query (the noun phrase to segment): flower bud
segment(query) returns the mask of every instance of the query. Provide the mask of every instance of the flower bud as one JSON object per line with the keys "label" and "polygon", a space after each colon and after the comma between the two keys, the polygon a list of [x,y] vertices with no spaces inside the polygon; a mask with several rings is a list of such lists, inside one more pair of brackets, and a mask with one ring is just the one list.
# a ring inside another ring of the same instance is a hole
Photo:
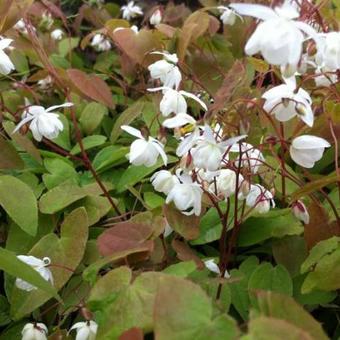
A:
{"label": "flower bud", "polygon": [[300,220],[305,224],[309,224],[310,218],[308,211],[306,207],[302,201],[298,200],[292,204],[292,212],[296,218]]}

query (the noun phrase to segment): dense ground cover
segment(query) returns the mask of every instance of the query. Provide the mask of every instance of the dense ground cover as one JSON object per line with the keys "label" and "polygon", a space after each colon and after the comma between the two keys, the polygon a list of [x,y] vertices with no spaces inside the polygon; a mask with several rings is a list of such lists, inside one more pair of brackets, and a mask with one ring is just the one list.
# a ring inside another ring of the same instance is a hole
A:
{"label": "dense ground cover", "polygon": [[5,0],[0,3],[0,101],[1,123],[0,148],[0,206],[1,236],[0,339],[78,339],[157,339],[161,340],[220,339],[339,339],[340,237],[340,170],[339,166],[340,102],[339,72],[340,62],[339,4],[335,1],[263,1],[250,4],[227,4],[213,0],[143,2],[52,0]]}

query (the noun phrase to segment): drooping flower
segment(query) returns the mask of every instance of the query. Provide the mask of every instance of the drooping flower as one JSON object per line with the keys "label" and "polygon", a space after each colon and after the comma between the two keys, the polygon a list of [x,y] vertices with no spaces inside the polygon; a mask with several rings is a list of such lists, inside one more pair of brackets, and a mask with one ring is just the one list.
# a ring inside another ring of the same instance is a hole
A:
{"label": "drooping flower", "polygon": [[161,170],[155,173],[154,173],[150,180],[155,190],[159,192],[163,192],[164,194],[168,194],[175,184],[179,183],[179,181],[177,177],[166,170]]}
{"label": "drooping flower", "polygon": [[49,75],[48,76],[38,81],[37,84],[41,90],[46,90],[50,88],[53,82],[53,78]]}
{"label": "drooping flower", "polygon": [[[51,282],[52,285],[53,283],[53,277],[51,272],[47,266],[49,266],[51,262],[51,261],[48,257],[44,257],[42,260],[33,256],[18,255],[17,258],[21,261],[25,263],[30,266],[41,275],[44,280]],[[31,291],[36,289],[38,288],[25,281],[20,278],[16,278],[15,285],[20,289],[27,291]]]}
{"label": "drooping flower", "polygon": [[140,6],[139,5],[135,5],[134,1],[130,1],[127,3],[128,4],[121,7],[122,15],[123,18],[127,20],[129,20],[135,18],[135,17],[143,15],[143,12]]}
{"label": "drooping flower", "polygon": [[176,54],[171,54],[165,51],[166,52],[152,52],[152,54],[158,54],[163,55],[164,59],[159,60],[148,66],[148,70],[150,71],[150,74],[153,79],[159,79],[165,87],[173,88],[177,89],[182,79],[182,77],[179,69],[176,65],[178,62],[178,58]]}
{"label": "drooping flower", "polygon": [[187,113],[187,105],[185,97],[190,98],[196,101],[202,106],[204,110],[208,110],[206,104],[199,98],[195,95],[189,92],[181,90],[180,91],[167,87],[160,87],[156,88],[151,88],[147,91],[153,92],[163,90],[163,97],[160,103],[160,110],[163,116],[167,116],[172,113],[178,114],[181,113]]}
{"label": "drooping flower", "polygon": [[73,331],[71,330],[76,330],[77,334],[75,340],[95,340],[96,338],[97,331],[98,327],[97,323],[95,321],[89,320],[91,321],[82,322],[78,322],[72,326],[69,332]]}
{"label": "drooping flower", "polygon": [[161,156],[165,165],[167,164],[167,156],[164,151],[164,145],[156,139],[152,137],[149,137],[148,140],[145,139],[140,131],[134,128],[129,126],[124,125],[120,127],[128,133],[138,138],[131,144],[129,153],[127,156],[130,162],[134,165],[144,165],[150,167],[156,164],[159,155]]}
{"label": "drooping flower", "polygon": [[107,51],[111,49],[111,44],[109,40],[104,37],[104,35],[98,33],[94,35],[91,41],[91,45],[96,51],[100,52]]}
{"label": "drooping flower", "polygon": [[[210,260],[205,260],[204,263],[205,267],[212,272],[217,273],[215,274],[221,275],[221,274],[220,270],[218,266],[215,262],[214,259],[208,259]],[[225,271],[224,278],[230,278],[228,271]]]}
{"label": "drooping flower", "polygon": [[309,126],[313,126],[314,118],[313,110],[311,106],[312,100],[309,94],[305,90],[300,87],[296,93],[296,88],[295,77],[286,80],[286,84],[276,86],[265,92],[261,97],[265,99],[264,110],[275,115],[276,119],[282,122],[287,121],[296,116],[297,116]]}
{"label": "drooping flower", "polygon": [[189,115],[185,113],[180,113],[173,116],[175,117],[169,118],[163,121],[162,125],[167,128],[171,129],[172,128],[177,128],[188,124],[192,124],[195,125],[196,123],[195,119]]}
{"label": "drooping flower", "polygon": [[202,190],[198,183],[192,181],[191,177],[187,174],[183,174],[179,176],[179,182],[175,184],[168,194],[166,200],[166,204],[167,204],[173,201],[175,205],[182,213],[186,215],[190,215],[194,214],[199,217],[201,210]]}
{"label": "drooping flower", "polygon": [[52,139],[56,138],[63,129],[63,125],[59,118],[58,114],[51,112],[59,108],[68,107],[73,106],[73,103],[66,103],[50,107],[46,109],[44,107],[40,106],[33,105],[26,108],[22,115],[22,120],[16,127],[13,133],[17,132],[21,127],[30,122],[29,128],[32,132],[33,136],[37,141],[41,141],[43,137],[48,139]]}
{"label": "drooping flower", "polygon": [[[237,162],[238,166],[239,166],[250,169],[250,171],[254,174],[256,174],[263,163],[265,159],[261,151],[252,145],[248,143],[242,142],[242,143],[235,145],[231,148],[231,151],[236,152],[241,152],[241,160],[240,165],[238,161]],[[240,157],[237,158],[240,159]]]}
{"label": "drooping flower", "polygon": [[310,135],[303,135],[293,139],[292,143],[290,147],[290,155],[294,162],[303,167],[308,168],[312,168],[315,164],[315,162],[319,161],[322,157],[323,153],[326,148],[331,146],[325,139],[318,137]]}
{"label": "drooping flower", "polygon": [[8,48],[12,42],[14,40],[10,39],[4,38],[0,40],[0,72],[1,74],[6,75],[10,73],[11,71],[15,70],[15,67],[11,60],[8,56],[4,51],[4,49]]}
{"label": "drooping flower", "polygon": [[[216,178],[216,184],[217,192],[222,195],[226,198],[230,197],[231,195],[235,193],[236,189],[237,174],[233,170],[227,169],[223,169],[221,170],[220,170],[219,174]],[[239,183],[241,183],[240,178],[243,175],[239,175]]]}
{"label": "drooping flower", "polygon": [[250,190],[247,196],[246,201],[247,206],[252,207],[258,212],[262,214],[267,213],[270,209],[271,207],[275,208],[275,202],[272,193],[259,184],[255,184],[250,186]]}
{"label": "drooping flower", "polygon": [[340,69],[340,32],[331,32],[327,33],[318,34],[319,38],[317,46],[316,63],[321,67],[333,71]]}
{"label": "drooping flower", "polygon": [[316,38],[316,33],[313,28],[304,22],[295,20],[299,17],[299,13],[296,8],[289,1],[285,1],[281,7],[270,8],[266,6],[255,4],[244,4],[236,3],[230,4],[231,8],[241,15],[245,15],[254,17],[263,21],[257,27],[255,31],[248,41],[245,47],[245,52],[249,55],[253,55],[260,52],[266,61],[271,64],[285,66],[289,65],[295,69],[301,56],[303,43],[306,36]]}
{"label": "drooping flower", "polygon": [[155,26],[156,25],[160,24],[162,19],[162,14],[160,10],[161,9],[156,9],[151,16],[149,20],[150,24]]}
{"label": "drooping flower", "polygon": [[295,217],[300,220],[304,222],[304,224],[309,224],[310,217],[307,209],[303,202],[300,199],[292,204],[292,211]]}
{"label": "drooping flower", "polygon": [[237,16],[238,16],[236,12],[228,7],[224,6],[218,6],[218,8],[221,13],[220,19],[223,23],[225,25],[230,25],[230,26],[234,25]]}
{"label": "drooping flower", "polygon": [[48,329],[47,328],[45,324],[41,323],[27,323],[22,330],[21,335],[22,333],[22,340],[47,340]]}
{"label": "drooping flower", "polygon": [[62,39],[64,35],[64,34],[63,30],[59,29],[56,29],[51,32],[51,37],[53,40],[57,40],[57,41]]}
{"label": "drooping flower", "polygon": [[221,164],[223,157],[227,150],[228,145],[230,148],[237,142],[246,136],[240,136],[233,138],[227,140],[222,142],[217,142],[212,130],[210,126],[206,125],[204,128],[203,136],[196,141],[196,146],[192,147],[191,153],[193,158],[193,162],[196,167],[205,169],[210,171],[214,171],[218,170]]}

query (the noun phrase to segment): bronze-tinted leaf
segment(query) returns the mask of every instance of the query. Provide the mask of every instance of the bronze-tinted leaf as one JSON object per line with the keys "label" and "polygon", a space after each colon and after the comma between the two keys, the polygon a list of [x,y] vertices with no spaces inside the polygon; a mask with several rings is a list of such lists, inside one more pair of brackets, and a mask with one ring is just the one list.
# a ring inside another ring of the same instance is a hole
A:
{"label": "bronze-tinted leaf", "polygon": [[175,206],[171,205],[164,205],[163,212],[170,226],[177,232],[187,240],[192,240],[196,239],[199,235],[199,226],[200,218],[196,216],[192,215],[191,216],[187,216],[181,213]]}
{"label": "bronze-tinted leaf", "polygon": [[101,255],[106,256],[114,254],[114,253],[123,251],[138,247],[139,246],[147,246],[151,251],[153,246],[153,241],[148,240],[152,234],[153,230],[149,225],[140,223],[134,223],[129,221],[116,224],[115,226],[106,230],[98,237],[97,242],[98,248]]}
{"label": "bronze-tinted leaf", "polygon": [[114,109],[115,103],[114,105],[112,94],[110,89],[104,80],[97,76],[93,74],[90,75],[76,69],[71,69],[66,71],[70,79],[73,84],[82,94],[107,106]]}

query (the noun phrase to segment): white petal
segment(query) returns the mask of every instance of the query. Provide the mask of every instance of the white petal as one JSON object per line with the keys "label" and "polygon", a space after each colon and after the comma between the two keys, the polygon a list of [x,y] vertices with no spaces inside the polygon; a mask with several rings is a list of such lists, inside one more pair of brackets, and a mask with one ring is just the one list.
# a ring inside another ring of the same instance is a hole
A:
{"label": "white petal", "polygon": [[196,122],[194,118],[193,119],[190,115],[183,113],[181,113],[176,115],[172,118],[166,119],[162,124],[164,127],[169,128],[175,128],[183,126],[187,124],[195,124]]}
{"label": "white petal", "polygon": [[144,138],[140,131],[139,130],[127,125],[123,125],[122,124],[121,129],[134,136],[140,139],[144,139]]}
{"label": "white petal", "polygon": [[303,136],[296,137],[292,142],[292,146],[296,149],[310,149],[321,148],[330,147],[331,145],[324,139],[316,136],[308,135],[301,135]]}
{"label": "white petal", "polygon": [[181,94],[185,96],[195,100],[196,101],[206,110],[208,109],[205,103],[199,98],[195,95],[185,91],[182,90],[178,92],[182,93]]}
{"label": "white petal", "polygon": [[65,103],[60,105],[56,105],[52,106],[47,109],[46,108],[46,112],[50,112],[56,109],[66,107],[70,107],[74,105],[73,103],[67,102]]}
{"label": "white petal", "polygon": [[277,14],[274,11],[274,10],[267,6],[252,4],[233,3],[228,6],[231,8],[241,15],[251,16],[262,20],[267,20],[275,18],[278,18]]}

